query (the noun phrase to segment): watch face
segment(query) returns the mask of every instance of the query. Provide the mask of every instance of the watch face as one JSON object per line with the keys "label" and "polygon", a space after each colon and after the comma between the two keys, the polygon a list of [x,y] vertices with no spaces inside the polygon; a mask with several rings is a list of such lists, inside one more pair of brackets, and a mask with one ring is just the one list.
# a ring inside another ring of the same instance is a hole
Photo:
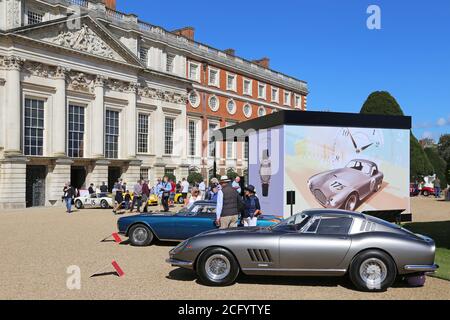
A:
{"label": "watch face", "polygon": [[262,158],[261,162],[260,171],[261,181],[264,183],[269,183],[272,175],[272,169],[270,157],[269,150],[264,150],[262,154]]}

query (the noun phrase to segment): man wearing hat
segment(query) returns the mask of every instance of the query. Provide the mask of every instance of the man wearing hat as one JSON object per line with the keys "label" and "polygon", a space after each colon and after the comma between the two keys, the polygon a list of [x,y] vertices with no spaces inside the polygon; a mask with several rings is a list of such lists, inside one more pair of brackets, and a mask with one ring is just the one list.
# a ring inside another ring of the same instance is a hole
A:
{"label": "man wearing hat", "polygon": [[234,190],[230,184],[231,180],[226,176],[222,176],[220,180],[221,189],[218,191],[217,200],[217,208],[216,212],[217,218],[216,224],[222,229],[225,229],[237,227],[238,221],[239,209],[241,202],[239,194]]}
{"label": "man wearing hat", "polygon": [[253,185],[249,185],[249,186],[245,188],[245,198],[244,202],[245,208],[242,217],[245,227],[250,227],[257,226],[257,218],[261,213],[261,208],[259,200],[256,194],[255,188]]}

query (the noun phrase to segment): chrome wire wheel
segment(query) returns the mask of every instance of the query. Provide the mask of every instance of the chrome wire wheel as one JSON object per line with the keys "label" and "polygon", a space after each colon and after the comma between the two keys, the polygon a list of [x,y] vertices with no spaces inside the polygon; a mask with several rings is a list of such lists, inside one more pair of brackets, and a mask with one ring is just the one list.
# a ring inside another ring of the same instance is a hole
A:
{"label": "chrome wire wheel", "polygon": [[381,260],[377,258],[369,258],[362,263],[360,267],[359,273],[361,278],[365,283],[369,289],[376,289],[381,287],[382,283],[386,280],[387,276],[387,267],[385,263]]}
{"label": "chrome wire wheel", "polygon": [[358,199],[356,195],[355,194],[351,194],[353,195],[350,195],[346,202],[345,206],[345,210],[352,211],[354,211],[356,208],[357,203]]}
{"label": "chrome wire wheel", "polygon": [[231,264],[228,258],[221,254],[214,254],[208,258],[205,264],[205,270],[208,277],[212,280],[217,281],[225,279],[230,273],[231,269]]}
{"label": "chrome wire wheel", "polygon": [[134,230],[133,235],[133,239],[136,243],[141,244],[145,242],[148,238],[149,234],[148,235],[148,230],[144,227],[138,227]]}

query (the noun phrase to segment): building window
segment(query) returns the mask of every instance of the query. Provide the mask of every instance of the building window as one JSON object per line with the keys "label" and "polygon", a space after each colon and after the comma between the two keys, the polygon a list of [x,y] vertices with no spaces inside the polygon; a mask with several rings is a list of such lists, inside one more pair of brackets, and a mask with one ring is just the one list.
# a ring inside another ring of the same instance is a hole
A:
{"label": "building window", "polygon": [[25,99],[25,107],[24,140],[24,154],[34,156],[43,156],[43,147],[44,125],[44,101],[40,100],[32,99]]}
{"label": "building window", "polygon": [[251,96],[252,94],[252,80],[246,79],[244,79],[243,82],[243,94]]}
{"label": "building window", "polygon": [[[226,148],[227,155],[226,153],[227,159],[235,159],[235,142],[233,141],[227,141]],[[227,127],[235,125],[234,123],[226,123]]]}
{"label": "building window", "polygon": [[190,62],[189,65],[189,79],[200,82],[200,74],[199,70],[200,68],[199,64],[194,63]]}
{"label": "building window", "polygon": [[149,148],[148,144],[149,140],[149,116],[144,114],[139,114],[138,117],[138,153],[147,153],[149,152]]}
{"label": "building window", "polygon": [[86,108],[74,105],[69,105],[68,120],[68,156],[72,158],[82,158],[84,155],[84,143],[85,121],[85,109]]}
{"label": "building window", "polygon": [[140,61],[145,65],[143,66],[148,66],[148,50],[147,48],[141,47],[139,51],[139,57]]}
{"label": "building window", "polygon": [[233,115],[236,113],[236,104],[234,100],[232,99],[231,99],[227,101],[227,109],[230,114]]}
{"label": "building window", "polygon": [[208,151],[209,157],[215,157],[216,155],[216,148],[217,144],[214,137],[214,131],[217,129],[218,125],[213,123],[210,123],[209,126],[209,147]]}
{"label": "building window", "polygon": [[173,148],[174,144],[173,140],[174,128],[174,119],[172,118],[165,118],[165,154],[168,155],[172,155],[173,153]]}
{"label": "building window", "polygon": [[43,14],[31,11],[28,11],[27,14],[27,21],[28,25],[31,25],[41,23],[43,20]]}
{"label": "building window", "polygon": [[118,111],[106,110],[105,125],[105,157],[108,159],[118,159],[119,143],[119,115],[120,115]]}
{"label": "building window", "polygon": [[166,63],[166,71],[170,73],[173,73],[174,71],[174,65],[175,55],[171,54],[167,54]]}
{"label": "building window", "polygon": [[299,95],[295,95],[295,107],[297,108],[301,108],[301,102],[302,104],[301,96]]}
{"label": "building window", "polygon": [[189,98],[189,102],[193,108],[198,108],[198,107],[200,103],[200,97],[197,91],[191,91],[188,98]]}
{"label": "building window", "polygon": [[267,85],[260,83],[258,85],[258,98],[262,99],[266,99],[266,86]]}
{"label": "building window", "polygon": [[246,141],[244,143],[244,160],[248,160],[249,158],[249,143],[250,142]]}
{"label": "building window", "polygon": [[262,106],[258,108],[258,116],[261,117],[265,116],[266,114],[266,109]]}
{"label": "building window", "polygon": [[189,155],[192,156],[196,156],[196,145],[197,133],[196,122],[192,120],[189,120],[188,128],[189,132]]}
{"label": "building window", "polygon": [[209,98],[209,106],[211,110],[215,112],[219,110],[220,104],[220,102],[218,98],[214,95]]}
{"label": "building window", "polygon": [[243,112],[245,116],[245,117],[250,118],[252,115],[252,106],[250,104],[246,103],[247,104],[244,104],[243,108]]}
{"label": "building window", "polygon": [[149,169],[147,168],[141,168],[140,171],[140,179],[143,180],[149,180]]}
{"label": "building window", "polygon": [[209,85],[219,87],[219,78],[220,80],[219,70],[217,69],[209,68],[209,79],[208,81]]}
{"label": "building window", "polygon": [[271,101],[274,102],[279,103],[279,89],[277,88],[272,88],[272,92]]}
{"label": "building window", "polygon": [[285,90],[284,97],[284,104],[288,106],[291,106],[291,93],[286,91]]}
{"label": "building window", "polygon": [[232,74],[227,74],[227,90],[234,91],[236,91],[236,75]]}

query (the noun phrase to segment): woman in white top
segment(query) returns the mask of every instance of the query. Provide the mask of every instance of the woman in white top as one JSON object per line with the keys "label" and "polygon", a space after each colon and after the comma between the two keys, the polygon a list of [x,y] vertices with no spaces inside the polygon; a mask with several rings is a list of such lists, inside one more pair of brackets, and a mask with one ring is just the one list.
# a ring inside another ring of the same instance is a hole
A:
{"label": "woman in white top", "polygon": [[201,198],[200,191],[196,188],[195,187],[192,191],[191,195],[189,199],[189,205],[190,205],[196,202],[197,201],[201,200]]}

